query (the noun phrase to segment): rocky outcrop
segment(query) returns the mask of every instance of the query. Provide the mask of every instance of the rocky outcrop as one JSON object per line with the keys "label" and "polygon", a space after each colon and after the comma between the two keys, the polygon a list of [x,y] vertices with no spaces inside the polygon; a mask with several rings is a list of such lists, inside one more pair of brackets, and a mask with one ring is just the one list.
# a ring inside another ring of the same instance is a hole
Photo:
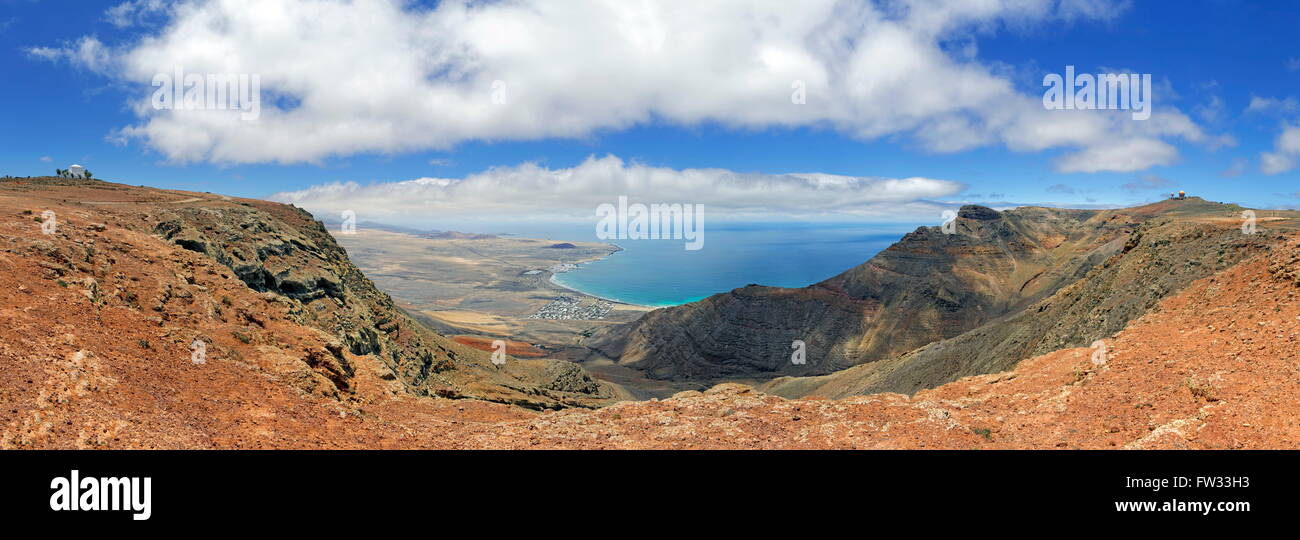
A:
{"label": "rocky outcrop", "polygon": [[[176,258],[167,247],[192,252],[226,269],[254,300],[251,305],[240,305],[232,295],[214,295],[192,261],[178,268],[177,280],[161,279],[156,293],[138,293],[136,301],[165,319],[191,316],[174,310],[196,303],[216,306],[223,316],[248,327],[238,332],[240,344],[262,348],[251,353],[292,357],[305,375],[287,375],[305,390],[342,399],[358,398],[358,374],[375,373],[409,395],[483,399],[533,408],[603,405],[623,395],[618,387],[588,379],[589,384],[555,384],[555,371],[582,370],[559,360],[510,360],[503,366],[493,365],[487,353],[456,343],[413,320],[356,268],[323,225],[302,209],[265,201],[241,200],[206,194],[182,194],[96,182],[46,183],[38,181],[21,184],[26,189],[42,187],[46,195],[73,202],[91,192],[98,199],[71,203],[64,212],[87,214],[98,221],[110,221],[126,232],[149,235],[159,257]],[[274,320],[282,316],[284,322],[301,327],[301,331],[320,335],[320,344],[286,349],[271,334],[287,331]],[[79,240],[76,225],[69,225],[62,234],[43,239],[56,254],[67,249],[63,244]],[[169,275],[173,270],[149,266],[159,261],[141,260],[136,272]],[[62,254],[46,262],[64,274],[73,275]],[[124,249],[121,244],[99,241],[98,250]],[[103,292],[98,284],[86,289],[94,297]],[[109,266],[125,269],[120,262]]]}
{"label": "rocky outcrop", "polygon": [[[601,354],[659,379],[714,381],[727,378],[768,378],[786,375],[822,375],[900,354],[931,342],[956,336],[1038,301],[1077,279],[1121,249],[1138,221],[1122,213],[1022,207],[1005,213],[974,205],[961,208],[952,235],[937,227],[921,227],[865,263],[828,280],[797,290],[752,285],[690,304],[654,311],[635,322],[595,337],[588,346]],[[798,340],[806,346],[806,364],[791,362],[792,343]]]}
{"label": "rocky outcrop", "polygon": [[[1192,282],[1259,252],[1281,237],[1277,233],[1243,234],[1235,220],[1242,208],[1193,198],[1126,209],[1099,211],[1064,210],[1026,207],[1004,212],[976,206],[962,207],[951,235],[938,226],[918,229],[864,264],[824,282],[797,290],[750,286],[690,304],[651,312],[639,320],[597,336],[589,345],[600,354],[641,370],[653,378],[714,382],[731,379],[760,380],[762,390],[789,397],[809,395],[839,397],[880,392],[912,393],[963,377],[1009,369],[1024,359],[1063,348],[1086,346],[1148,312],[1157,302]],[[805,343],[805,365],[790,360],[794,340]]]}
{"label": "rocky outcrop", "polygon": [[1162,299],[1184,289],[1187,285],[1265,251],[1285,237],[1279,231],[1245,235],[1239,229],[1216,224],[1159,217],[1143,223],[1127,240],[1123,250],[1089,271],[1087,275],[1045,299],[955,337],[928,344],[898,356],[820,377],[779,378],[761,386],[767,392],[790,397],[809,395],[837,397],[884,392],[912,393],[963,377],[1009,370],[1020,361],[1061,349],[1085,347],[1122,329],[1126,324],[1150,312]]}

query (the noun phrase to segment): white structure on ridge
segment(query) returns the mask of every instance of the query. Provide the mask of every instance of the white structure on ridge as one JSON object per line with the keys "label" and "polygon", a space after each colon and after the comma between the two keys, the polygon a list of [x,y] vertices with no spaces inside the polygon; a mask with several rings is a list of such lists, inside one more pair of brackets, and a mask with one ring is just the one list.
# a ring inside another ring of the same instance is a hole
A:
{"label": "white structure on ridge", "polygon": [[70,177],[77,178],[85,178],[85,168],[77,164],[73,164],[68,168],[67,172]]}

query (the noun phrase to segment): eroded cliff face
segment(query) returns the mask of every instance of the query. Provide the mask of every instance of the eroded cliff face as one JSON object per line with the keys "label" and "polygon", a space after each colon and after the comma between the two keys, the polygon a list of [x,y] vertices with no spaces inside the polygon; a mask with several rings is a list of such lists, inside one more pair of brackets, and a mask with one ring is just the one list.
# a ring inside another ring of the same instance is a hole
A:
{"label": "eroded cliff face", "polygon": [[1145,221],[1125,241],[1123,249],[1079,279],[1044,299],[957,336],[928,344],[906,353],[825,376],[779,378],[759,386],[765,391],[788,397],[811,395],[842,397],[882,392],[912,393],[964,377],[1010,370],[1023,360],[1061,349],[1087,346],[1122,329],[1127,324],[1154,309],[1163,298],[1182,290],[1189,284],[1265,251],[1284,238],[1282,231],[1266,231],[1246,236],[1235,226],[1162,216]]}
{"label": "eroded cliff face", "polygon": [[[196,339],[206,344],[208,356],[247,362],[305,392],[348,403],[367,403],[397,395],[482,399],[536,409],[604,405],[624,395],[618,387],[597,381],[578,366],[558,361],[509,359],[503,366],[493,365],[487,353],[455,343],[412,320],[352,264],[324,227],[303,210],[270,202],[60,179],[23,179],[0,184],[9,221],[4,239],[17,264],[33,265],[42,272],[31,278],[86,291],[87,306],[68,306],[114,316],[103,320],[121,323],[122,343],[136,343],[139,355],[158,355],[157,347],[182,345],[167,362],[189,359],[185,349]],[[46,236],[32,218],[48,208],[58,215],[57,233]],[[125,322],[132,317],[158,329],[144,332]]]}
{"label": "eroded cliff face", "polygon": [[[1126,215],[1091,211],[1026,208],[1000,213],[984,207],[962,207],[952,235],[937,227],[920,228],[865,263],[821,283],[799,289],[750,286],[714,296],[698,302],[652,312],[635,322],[595,337],[589,345],[599,353],[644,372],[652,378],[708,381],[729,378],[769,378],[781,375],[822,375],[906,352],[930,342],[956,336],[1038,300],[1083,276],[1088,270],[1120,250],[1138,221]],[[804,341],[808,360],[803,365],[791,363],[792,341]]]}
{"label": "eroded cliff face", "polygon": [[[1004,212],[972,206],[962,208],[951,235],[936,226],[918,229],[862,265],[802,290],[751,286],[686,305],[651,312],[639,320],[597,336],[590,345],[597,352],[660,379],[695,380],[707,384],[729,379],[768,381],[762,390],[789,397],[812,395],[838,397],[879,392],[914,392],[966,376],[1009,370],[1021,360],[1063,348],[1084,346],[1116,331],[1186,285],[1258,252],[1280,238],[1276,233],[1245,235],[1238,226],[1241,208],[1193,198],[1119,210],[1087,211],[1026,207]],[[806,343],[806,365],[790,361],[793,341]]]}

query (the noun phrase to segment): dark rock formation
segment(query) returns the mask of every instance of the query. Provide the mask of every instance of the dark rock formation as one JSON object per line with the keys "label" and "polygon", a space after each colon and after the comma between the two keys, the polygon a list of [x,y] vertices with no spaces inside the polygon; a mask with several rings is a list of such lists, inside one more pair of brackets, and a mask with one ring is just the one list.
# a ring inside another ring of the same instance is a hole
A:
{"label": "dark rock formation", "polygon": [[834,397],[882,392],[911,393],[965,377],[1008,370],[1016,366],[1020,361],[1061,349],[1090,346],[1095,340],[1110,336],[1153,309],[1164,298],[1184,289],[1187,285],[1262,252],[1283,237],[1275,234],[1243,235],[1239,230],[1218,225],[1158,218],[1145,223],[1127,238],[1124,249],[1050,297],[955,337],[931,343],[901,355],[822,377],[798,377],[778,379],[763,386],[764,390],[783,396],[820,395]]}
{"label": "dark rock formation", "polygon": [[349,261],[347,254],[319,222],[308,213],[295,207],[257,201],[253,203],[189,206],[159,210],[153,233],[179,246],[208,256],[231,269],[250,289],[267,294],[270,301],[286,302],[297,322],[319,329],[339,340],[339,355],[313,357],[309,363],[345,392],[352,371],[340,353],[345,349],[353,355],[368,356],[380,362],[415,395],[483,398],[535,408],[601,404],[614,397],[614,392],[588,378],[589,384],[555,384],[554,372],[583,371],[565,362],[539,360],[513,361],[502,369],[492,364],[481,351],[461,346],[418,323],[399,308]]}
{"label": "dark rock formation", "polygon": [[[921,227],[863,264],[829,280],[796,290],[752,285],[686,305],[657,310],[636,321],[595,336],[589,344],[593,351],[659,379],[696,380],[707,383],[733,378],[815,377],[901,356],[928,345],[887,378],[869,365],[852,370],[864,374],[854,389],[861,391],[914,391],[962,376],[1007,369],[1023,358],[1068,346],[1087,345],[1090,340],[1118,329],[1172,291],[1243,255],[1241,234],[1209,240],[1193,225],[1162,229],[1160,224],[1182,215],[1228,215],[1232,207],[1190,199],[1175,206],[1160,204],[1124,210],[1092,211],[1024,207],[1002,213],[976,205],[960,208],[954,234],[945,234],[941,227]],[[1106,275],[1107,260],[1136,246],[1172,244],[1184,246],[1155,256],[1146,272]],[[1053,304],[1046,300],[1066,289],[1073,291],[1091,288],[1089,299]],[[805,342],[806,363],[791,362],[793,341]],[[785,395],[797,395],[820,378],[786,386]],[[1108,296],[1127,289],[1143,289],[1143,294]],[[1052,316],[1035,317],[1030,310],[1050,310]],[[1006,324],[1008,318],[1034,324]]]}

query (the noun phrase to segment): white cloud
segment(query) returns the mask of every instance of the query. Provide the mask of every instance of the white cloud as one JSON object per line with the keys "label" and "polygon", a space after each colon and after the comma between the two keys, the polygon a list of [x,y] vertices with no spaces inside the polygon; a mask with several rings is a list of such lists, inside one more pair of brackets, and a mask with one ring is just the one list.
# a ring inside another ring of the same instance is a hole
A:
{"label": "white cloud", "polygon": [[43,156],[39,158],[39,161],[47,163],[49,163],[53,161],[52,157],[48,156]]}
{"label": "white cloud", "polygon": [[57,47],[30,47],[25,50],[30,57],[51,62],[67,61],[74,66],[106,75],[112,75],[115,71],[113,52],[94,36],[87,36],[79,39],[74,43]]}
{"label": "white cloud", "polygon": [[1247,113],[1265,113],[1269,112],[1288,113],[1292,113],[1300,110],[1300,102],[1295,97],[1291,96],[1284,98],[1268,98],[1256,96],[1252,96],[1251,100],[1246,110]]}
{"label": "white cloud", "polygon": [[1295,168],[1296,161],[1294,156],[1273,152],[1264,152],[1260,154],[1261,165],[1260,170],[1265,174],[1274,175],[1289,171]]}
{"label": "white cloud", "polygon": [[[874,2],[803,0],[793,10],[788,0],[667,0],[655,3],[620,0],[474,2],[447,0],[431,8],[400,0],[330,1],[195,0],[165,8],[138,0],[111,9],[109,19],[127,24],[142,12],[164,16],[168,20],[142,39],[113,50],[117,76],[142,89],[133,104],[142,121],[115,134],[120,140],[140,140],[175,162],[208,161],[220,163],[315,162],[331,156],[447,149],[463,141],[575,138],[653,121],[688,126],[712,122],[736,129],[825,126],[865,141],[900,135],[933,152],[954,152],[994,144],[1025,152],[1056,148],[1079,152],[1065,162],[1114,153],[1109,147],[1131,140],[1130,154],[1149,148],[1153,155],[1125,155],[1119,162],[1092,162],[1092,170],[1130,170],[1132,163],[1167,163],[1177,151],[1163,139],[1219,144],[1158,94],[1150,121],[1132,121],[1126,111],[1045,111],[1039,95],[1019,93],[1001,70],[978,63],[973,42],[951,54],[940,43],[1000,28],[1112,19],[1129,3],[1104,0],[935,1],[901,0]],[[259,121],[241,122],[238,114],[154,109],[149,106],[152,76],[179,68],[191,73],[247,73],[260,75],[265,97]],[[791,104],[794,81],[806,85],[807,104]],[[493,104],[493,82],[505,82],[506,105]]]}
{"label": "white cloud", "polygon": [[1273,151],[1260,153],[1261,170],[1264,174],[1273,175],[1289,171],[1295,168],[1297,164],[1297,158],[1300,158],[1300,126],[1284,126],[1283,131],[1276,139]]}
{"label": "white cloud", "polygon": [[163,0],[131,0],[112,7],[105,12],[105,19],[118,28],[125,28],[139,24],[151,16],[160,14],[166,11],[169,4]]}
{"label": "white cloud", "polygon": [[1195,107],[1194,111],[1200,116],[1202,120],[1208,123],[1215,123],[1219,121],[1223,118],[1225,110],[1225,105],[1222,99],[1216,94],[1211,94],[1206,103]]}
{"label": "white cloud", "polygon": [[530,163],[512,167],[496,167],[461,179],[431,178],[363,185],[353,182],[338,182],[272,195],[267,199],[294,204],[324,215],[338,215],[344,210],[352,210],[369,220],[405,223],[428,221],[448,215],[463,219],[548,218],[584,218],[594,216],[597,205],[616,202],[619,196],[627,196],[631,202],[667,204],[704,204],[709,215],[751,218],[849,216],[902,220],[911,215],[934,219],[942,206],[927,200],[953,195],[965,188],[957,182],[924,178],[895,179],[839,176],[826,174],[748,174],[719,169],[673,169],[626,162],[612,155],[601,158],[591,157],[573,168],[551,169]]}
{"label": "white cloud", "polygon": [[1119,171],[1128,172],[1144,170],[1154,166],[1170,165],[1178,158],[1177,150],[1165,142],[1152,139],[1121,140],[1108,144],[1099,144],[1073,154],[1065,156],[1057,160],[1057,169],[1062,172],[1084,172]]}

